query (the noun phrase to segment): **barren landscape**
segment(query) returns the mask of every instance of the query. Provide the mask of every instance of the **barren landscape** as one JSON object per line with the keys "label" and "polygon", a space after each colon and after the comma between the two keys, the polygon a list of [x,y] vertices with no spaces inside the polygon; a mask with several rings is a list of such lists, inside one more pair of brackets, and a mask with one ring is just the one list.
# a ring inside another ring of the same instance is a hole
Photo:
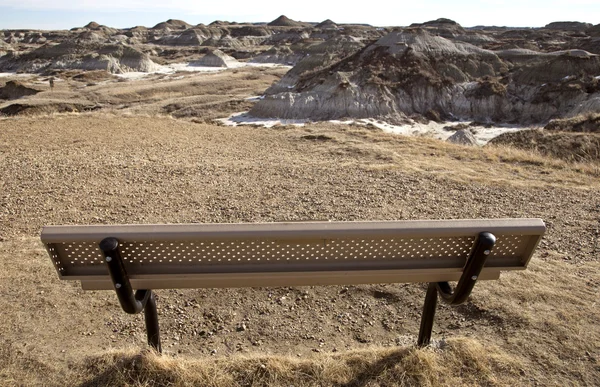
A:
{"label": "barren landscape", "polygon": [[[31,385],[376,386],[409,385],[600,385],[600,145],[599,26],[571,23],[526,30],[491,28],[465,29],[446,18],[405,28],[377,28],[359,25],[338,26],[330,20],[313,26],[282,17],[267,25],[241,25],[222,22],[198,27],[173,19],[152,28],[112,29],[95,23],[70,31],[3,31],[0,50],[0,122],[0,385]],[[55,224],[181,223],[540,217],[549,228],[526,271],[503,274],[500,280],[478,283],[468,303],[457,307],[438,306],[431,347],[415,347],[426,284],[414,284],[156,291],[164,354],[160,357],[146,348],[143,316],[124,314],[113,291],[82,291],[78,283],[60,282],[39,238],[42,226]],[[221,119],[244,112],[249,120],[273,120],[277,125],[225,125]],[[413,136],[393,134],[378,128],[390,126]],[[441,141],[459,132],[469,141]]]}

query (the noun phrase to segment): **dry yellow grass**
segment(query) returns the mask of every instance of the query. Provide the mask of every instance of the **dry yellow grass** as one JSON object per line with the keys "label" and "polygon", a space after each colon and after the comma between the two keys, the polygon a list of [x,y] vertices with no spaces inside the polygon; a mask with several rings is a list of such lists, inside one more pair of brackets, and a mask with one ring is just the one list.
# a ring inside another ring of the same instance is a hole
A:
{"label": "dry yellow grass", "polygon": [[365,350],[346,352],[342,354],[326,354],[304,359],[279,356],[234,356],[229,358],[203,359],[188,359],[159,356],[149,351],[138,352],[134,350],[114,352],[86,359],[79,370],[97,375],[94,379],[86,381],[83,386],[102,386],[109,385],[132,386],[195,386],[218,387],[243,386],[406,386],[475,385],[508,386],[518,383],[523,371],[520,364],[494,346],[485,347],[474,340],[461,338],[443,342],[439,348],[409,348],[389,349],[373,347]]}
{"label": "dry yellow grass", "polygon": [[332,152],[370,155],[378,161],[372,168],[399,168],[403,170],[428,173],[462,181],[476,181],[489,184],[524,186],[536,186],[553,185],[563,187],[593,188],[600,186],[600,163],[590,162],[571,162],[546,156],[536,152],[527,151],[504,145],[492,145],[480,148],[463,146],[423,137],[408,137],[382,133],[377,129],[369,129],[356,125],[321,124],[307,126],[304,130],[316,135],[323,135],[331,138],[335,144],[329,144]]}

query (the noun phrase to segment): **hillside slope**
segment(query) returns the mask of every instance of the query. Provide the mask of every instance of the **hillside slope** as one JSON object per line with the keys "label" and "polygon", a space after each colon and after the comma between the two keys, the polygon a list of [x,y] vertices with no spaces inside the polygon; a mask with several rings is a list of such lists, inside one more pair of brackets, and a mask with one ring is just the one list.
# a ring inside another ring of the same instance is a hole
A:
{"label": "hillside slope", "polygon": [[[0,324],[0,384],[99,385],[107,383],[143,385],[156,377],[178,386],[205,380],[231,380],[219,386],[255,383],[307,385],[403,382],[471,384],[484,380],[491,384],[598,384],[599,311],[596,306],[600,277],[598,241],[599,181],[598,166],[569,163],[507,148],[468,148],[427,139],[387,135],[365,127],[328,124],[274,129],[215,126],[154,117],[90,114],[57,115],[48,119],[16,118],[0,120],[0,173],[4,178],[0,224],[0,307],[4,312]],[[425,290],[423,284],[403,284],[332,287],[158,291],[159,314],[166,357],[162,361],[126,351],[144,346],[143,317],[123,314],[113,292],[82,292],[76,283],[60,282],[37,236],[44,224],[156,223],[468,218],[487,217],[542,217],[550,227],[528,270],[477,285],[470,301],[462,307],[439,307],[433,339],[448,341],[437,350],[416,351],[409,347],[415,342]],[[237,355],[257,358],[247,361]]]}

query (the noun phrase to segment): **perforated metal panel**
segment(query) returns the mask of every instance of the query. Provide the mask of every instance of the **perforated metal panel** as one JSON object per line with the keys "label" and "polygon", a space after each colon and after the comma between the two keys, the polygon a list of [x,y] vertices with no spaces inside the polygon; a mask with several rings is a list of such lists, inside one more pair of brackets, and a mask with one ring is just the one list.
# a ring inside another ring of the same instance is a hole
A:
{"label": "perforated metal panel", "polygon": [[120,242],[120,249],[128,273],[132,279],[138,275],[183,275],[209,273],[316,272],[325,271],[372,270],[460,269],[464,265],[479,232],[488,231],[496,234],[497,242],[488,259],[487,268],[524,268],[545,228],[540,220],[477,220],[472,221],[384,222],[328,222],[239,225],[101,226],[58,226],[45,228],[42,237],[61,278],[94,279],[109,278],[98,243],[105,237],[116,237]]}
{"label": "perforated metal panel", "polygon": [[[175,242],[164,242],[142,241],[125,242],[120,245],[121,254],[126,262],[133,265],[141,265],[155,263],[174,263],[200,265],[248,263],[259,264],[269,262],[285,262],[331,260],[371,260],[388,259],[404,260],[409,259],[466,258],[474,241],[473,237],[456,238],[380,239],[340,239],[317,241],[308,241],[301,243],[287,242],[281,243],[275,240],[266,240],[246,241],[242,240],[193,242],[189,241]],[[57,244],[51,244],[49,249],[58,251],[67,258],[65,263],[69,266],[80,266],[102,264],[103,256],[96,243],[85,242],[73,243],[64,242]],[[52,257],[59,266],[59,254],[53,254]]]}
{"label": "perforated metal panel", "polygon": [[64,269],[62,265],[60,256],[55,246],[57,246],[54,244],[46,244],[46,248],[52,260],[55,267],[61,276],[64,271]]}
{"label": "perforated metal panel", "polygon": [[525,252],[527,248],[531,238],[531,236],[527,235],[505,235],[503,236],[499,236],[493,249],[490,258],[499,257],[517,257],[522,256]]}

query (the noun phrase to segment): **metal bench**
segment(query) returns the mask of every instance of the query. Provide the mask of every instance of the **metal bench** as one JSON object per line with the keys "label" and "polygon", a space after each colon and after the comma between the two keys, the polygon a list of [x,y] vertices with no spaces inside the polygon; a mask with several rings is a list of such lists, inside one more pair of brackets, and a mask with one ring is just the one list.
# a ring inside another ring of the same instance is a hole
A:
{"label": "metal bench", "polygon": [[[157,311],[152,289],[304,286],[422,282],[429,282],[418,339],[419,346],[429,345],[438,297],[453,305],[465,302],[477,280],[498,280],[501,271],[525,269],[546,228],[541,219],[481,219],[473,220],[273,223],[243,224],[45,226],[41,237],[61,280],[80,280],[84,290],[115,290],[123,310],[131,314],[145,312],[148,343],[160,353],[161,349]],[[458,281],[454,291],[447,281]]]}

